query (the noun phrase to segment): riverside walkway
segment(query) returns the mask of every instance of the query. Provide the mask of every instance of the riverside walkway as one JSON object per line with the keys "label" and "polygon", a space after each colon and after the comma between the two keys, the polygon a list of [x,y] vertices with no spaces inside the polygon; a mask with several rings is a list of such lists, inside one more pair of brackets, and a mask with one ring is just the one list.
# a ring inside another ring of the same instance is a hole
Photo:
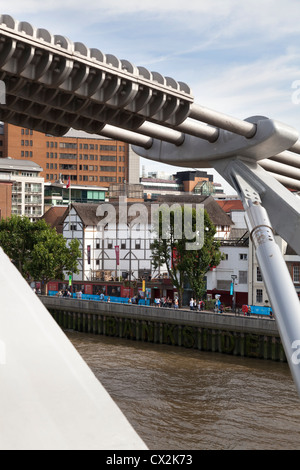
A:
{"label": "riverside walkway", "polygon": [[273,360],[285,362],[286,359],[275,320],[269,317],[247,316],[230,313],[218,313],[206,311],[197,312],[185,309],[178,309],[128,304],[93,301],[41,296],[40,298],[57,323],[63,328],[85,333],[113,336],[126,339],[178,346],[206,351],[225,353],[239,356]]}

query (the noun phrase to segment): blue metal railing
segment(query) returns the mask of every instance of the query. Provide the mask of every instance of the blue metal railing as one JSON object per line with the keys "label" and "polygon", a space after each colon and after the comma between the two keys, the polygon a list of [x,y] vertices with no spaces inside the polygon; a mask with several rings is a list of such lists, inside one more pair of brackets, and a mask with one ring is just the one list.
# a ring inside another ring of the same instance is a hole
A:
{"label": "blue metal railing", "polygon": [[[61,297],[64,298],[69,298],[87,300],[99,301],[108,302],[108,298],[111,303],[118,303],[127,304],[132,303],[128,297],[124,297],[106,296],[101,300],[99,295],[85,294],[81,294],[80,298],[76,293],[71,293],[71,295],[66,297],[62,295]],[[146,299],[140,299],[138,302],[139,305],[150,305],[150,299],[144,300]],[[57,296],[59,291],[49,291],[48,294],[50,296]]]}

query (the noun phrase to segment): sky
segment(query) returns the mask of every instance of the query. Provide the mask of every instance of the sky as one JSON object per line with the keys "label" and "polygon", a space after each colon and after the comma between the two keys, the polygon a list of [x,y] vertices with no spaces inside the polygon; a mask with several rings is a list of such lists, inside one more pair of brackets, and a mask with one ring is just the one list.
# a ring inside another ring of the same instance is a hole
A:
{"label": "sky", "polygon": [[[256,115],[261,115],[287,123],[300,131],[300,0],[184,0],[84,0],[52,0],[48,3],[37,0],[10,0],[0,13],[13,16],[16,20],[29,22],[32,26],[49,30],[53,34],[63,35],[74,42],[83,42],[87,47],[100,49],[104,54],[112,54],[121,59],[126,59],[134,64],[187,83],[191,89],[196,103],[241,119]],[[141,166],[148,171],[162,170],[171,174],[179,168],[158,164],[141,158]],[[215,181],[223,183],[225,190],[231,190],[214,171],[207,171],[215,175]]]}

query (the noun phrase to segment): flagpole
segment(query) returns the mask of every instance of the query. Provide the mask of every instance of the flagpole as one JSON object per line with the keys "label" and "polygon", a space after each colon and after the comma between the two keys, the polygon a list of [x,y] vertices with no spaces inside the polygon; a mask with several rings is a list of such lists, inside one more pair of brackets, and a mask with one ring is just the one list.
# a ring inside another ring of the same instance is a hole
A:
{"label": "flagpole", "polygon": [[71,206],[71,184],[70,175],[68,178],[68,182],[67,186],[69,189],[69,206]]}
{"label": "flagpole", "polygon": [[[71,220],[70,216],[71,208],[71,179],[69,174],[68,179],[68,181],[66,187],[68,190],[69,188],[69,202],[68,206],[69,210],[69,231],[71,231],[71,239],[73,239],[73,230],[71,230]],[[72,271],[71,285],[70,287],[70,278],[69,281],[69,288],[71,287],[71,292],[73,296],[73,273]]]}

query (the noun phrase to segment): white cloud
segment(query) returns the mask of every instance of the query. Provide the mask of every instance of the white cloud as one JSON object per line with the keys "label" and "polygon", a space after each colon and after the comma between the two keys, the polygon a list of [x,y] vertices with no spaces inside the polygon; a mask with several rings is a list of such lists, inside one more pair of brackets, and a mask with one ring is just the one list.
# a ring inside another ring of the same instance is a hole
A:
{"label": "white cloud", "polygon": [[[78,25],[83,19],[91,23],[97,22],[102,23],[114,20],[125,21],[130,17],[146,18],[150,14],[163,24],[172,21],[178,24],[187,31],[195,30],[200,36],[205,31],[218,32],[224,38],[234,37],[238,34],[243,34],[247,31],[254,33],[259,30],[261,34],[270,35],[273,39],[282,34],[298,33],[299,27],[299,5],[298,0],[287,0],[283,3],[276,0],[251,0],[251,2],[242,2],[238,0],[198,0],[172,0],[129,0],[125,2],[121,0],[89,0],[84,3],[80,0],[55,0],[48,2],[41,2],[37,0],[12,0],[6,4],[4,13],[15,15],[17,19],[24,19],[23,16],[27,14],[35,18],[42,18],[44,23],[49,16],[56,15],[58,19],[63,16],[65,23],[66,30],[72,26],[68,20],[68,13]],[[213,31],[212,27],[218,28]]]}
{"label": "white cloud", "polygon": [[198,83],[194,85],[193,91],[197,101],[201,104],[241,118],[245,118],[254,114],[265,114],[270,117],[279,118],[283,114],[298,113],[299,111],[292,102],[292,82],[300,77],[300,73],[298,65],[300,57],[300,50],[299,53],[269,58],[264,58],[253,62],[220,67],[220,69],[213,67],[207,72],[206,76],[199,79]]}

